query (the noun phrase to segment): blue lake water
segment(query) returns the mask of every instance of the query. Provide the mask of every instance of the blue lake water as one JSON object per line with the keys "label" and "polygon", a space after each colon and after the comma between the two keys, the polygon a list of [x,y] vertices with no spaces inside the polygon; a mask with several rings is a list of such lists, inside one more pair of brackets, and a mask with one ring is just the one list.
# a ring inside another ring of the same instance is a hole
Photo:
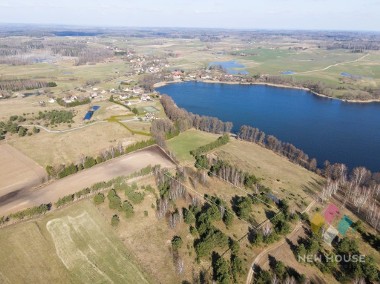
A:
{"label": "blue lake water", "polygon": [[209,65],[209,67],[214,66],[220,66],[224,69],[225,69],[228,74],[238,74],[245,75],[249,73],[244,69],[245,67],[244,65],[239,63],[235,61],[221,61],[219,62],[211,62]]}
{"label": "blue lake water", "polygon": [[162,94],[167,94],[173,98],[177,105],[193,113],[217,117],[224,121],[231,121],[234,125],[233,131],[237,132],[242,124],[248,125],[259,128],[268,134],[272,134],[283,141],[292,143],[310,156],[316,158],[321,166],[326,159],[332,162],[342,162],[351,168],[358,166],[364,166],[373,171],[380,171],[380,103],[355,104],[316,96],[307,91],[256,85],[243,85],[211,84],[196,82],[185,82],[163,86],[157,89]]}

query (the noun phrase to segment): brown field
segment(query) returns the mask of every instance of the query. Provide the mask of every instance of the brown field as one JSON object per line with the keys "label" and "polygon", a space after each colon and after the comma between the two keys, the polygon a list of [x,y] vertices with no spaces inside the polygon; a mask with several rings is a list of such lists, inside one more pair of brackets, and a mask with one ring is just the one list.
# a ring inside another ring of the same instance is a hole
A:
{"label": "brown field", "polygon": [[271,151],[253,143],[236,140],[232,140],[231,142],[217,149],[214,153],[222,159],[229,161],[244,170],[254,174],[258,177],[262,179],[261,183],[271,189],[280,198],[287,198],[289,202],[295,204],[300,209],[304,209],[312,200],[311,196],[319,187],[319,183],[324,182],[321,177],[293,163]]}
{"label": "brown field", "polygon": [[173,163],[169,159],[158,147],[155,146],[108,161],[92,168],[53,182],[39,189],[26,188],[13,195],[1,198],[0,207],[0,216],[6,215],[12,212],[16,212],[26,208],[46,203],[57,201],[59,198],[69,194],[72,194],[95,183],[109,180],[118,176],[128,175],[141,169],[149,165],[154,165],[159,164],[163,167],[172,167]]}
{"label": "brown field", "polygon": [[0,192],[1,196],[24,190],[28,188],[31,188],[44,182],[47,178],[45,170],[40,166],[32,160],[24,155],[20,152],[11,146],[7,144],[0,144]]}
{"label": "brown field", "polygon": [[42,166],[62,164],[73,162],[77,162],[81,155],[97,156],[101,150],[105,149],[112,145],[115,146],[120,142],[126,145],[147,138],[131,134],[128,130],[116,123],[98,123],[81,129],[63,133],[48,133],[42,129],[39,134],[28,137],[15,137],[9,143]]}

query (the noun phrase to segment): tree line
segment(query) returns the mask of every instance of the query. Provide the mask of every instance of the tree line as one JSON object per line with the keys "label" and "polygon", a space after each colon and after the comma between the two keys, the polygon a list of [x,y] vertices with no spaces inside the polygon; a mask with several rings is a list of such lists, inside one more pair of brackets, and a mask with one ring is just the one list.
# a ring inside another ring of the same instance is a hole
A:
{"label": "tree line", "polygon": [[247,172],[240,170],[238,167],[234,166],[227,162],[219,159],[212,162],[209,166],[209,175],[217,176],[221,179],[239,187],[245,187],[251,189],[257,188],[259,180],[256,176]]}
{"label": "tree line", "polygon": [[227,133],[231,132],[233,125],[231,122],[224,122],[215,117],[201,116],[187,112],[186,110],[177,107],[172,98],[166,95],[161,95],[160,101],[163,107],[168,118],[178,125],[178,127],[181,132],[191,128],[192,127],[206,132],[217,133]]}
{"label": "tree line", "polygon": [[261,145],[287,158],[291,161],[304,167],[312,171],[317,171],[317,161],[315,158],[311,158],[305,153],[301,150],[294,146],[293,144],[281,141],[272,135],[267,135],[262,131],[257,128],[251,127],[252,126],[242,125],[238,133],[238,138]]}
{"label": "tree line", "polygon": [[50,177],[59,179],[78,172],[84,169],[87,169],[111,159],[115,158],[120,156],[155,144],[155,140],[151,139],[149,140],[137,142],[124,148],[121,143],[115,146],[111,146],[107,149],[101,151],[98,156],[94,157],[81,155],[79,163],[71,163],[67,165],[63,164],[58,165],[54,166],[50,165],[46,166],[46,171]]}
{"label": "tree line", "polygon": [[201,146],[194,150],[190,151],[190,154],[195,157],[199,156],[206,153],[207,152],[219,147],[225,145],[229,142],[229,134],[226,133],[219,137],[217,140],[203,146]]}
{"label": "tree line", "polygon": [[15,79],[13,80],[0,80],[0,91],[6,90],[15,91],[26,90],[30,90],[42,88],[47,87],[53,87],[57,86],[55,82],[49,82],[41,81],[26,79]]}

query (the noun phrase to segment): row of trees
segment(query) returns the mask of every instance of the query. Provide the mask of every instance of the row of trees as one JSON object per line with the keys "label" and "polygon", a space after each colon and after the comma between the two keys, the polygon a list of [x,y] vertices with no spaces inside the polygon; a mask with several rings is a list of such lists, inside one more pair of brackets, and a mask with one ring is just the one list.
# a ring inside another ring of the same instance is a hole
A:
{"label": "row of trees", "polygon": [[229,134],[223,134],[223,136],[219,137],[217,140],[207,144],[203,146],[201,146],[194,150],[190,151],[190,154],[196,157],[206,153],[207,152],[219,147],[225,145],[229,142]]}
{"label": "row of trees", "polygon": [[209,175],[213,175],[218,177],[226,181],[231,183],[236,186],[244,187],[252,189],[256,188],[259,180],[252,174],[243,171],[225,161],[218,159],[212,163],[209,171]]}
{"label": "row of trees", "polygon": [[317,167],[317,161],[315,158],[311,158],[301,150],[297,148],[293,145],[289,143],[283,142],[271,135],[267,135],[262,131],[256,128],[246,125],[242,125],[238,134],[238,137],[243,140],[256,143],[261,145],[277,153],[286,157],[291,161],[300,165],[312,171],[316,171]]}
{"label": "row of trees", "polygon": [[214,133],[228,133],[232,130],[233,124],[230,122],[224,122],[215,117],[201,116],[190,113],[183,109],[178,108],[172,99],[172,98],[166,95],[162,95],[160,99],[162,105],[168,118],[178,125],[179,131],[184,131],[192,127],[204,131]]}
{"label": "row of trees", "polygon": [[98,164],[102,163],[106,161],[120,156],[155,144],[154,140],[151,139],[149,140],[137,142],[124,148],[121,143],[115,146],[111,146],[107,149],[101,151],[97,157],[86,156],[82,155],[79,160],[78,164],[71,163],[67,165],[62,164],[54,166],[50,165],[46,166],[46,170],[49,176],[53,178],[62,178],[75,173],[84,169],[90,168]]}
{"label": "row of trees", "polygon": [[28,79],[16,79],[14,80],[0,80],[0,91],[3,90],[17,91],[24,90],[29,90],[55,86],[57,85],[53,82],[50,82],[40,81]]}
{"label": "row of trees", "polygon": [[43,214],[50,210],[52,205],[51,203],[47,204],[42,204],[38,206],[33,207],[11,214],[7,217],[8,221],[10,220],[8,219],[18,219],[20,220],[26,218],[34,217],[34,216]]}

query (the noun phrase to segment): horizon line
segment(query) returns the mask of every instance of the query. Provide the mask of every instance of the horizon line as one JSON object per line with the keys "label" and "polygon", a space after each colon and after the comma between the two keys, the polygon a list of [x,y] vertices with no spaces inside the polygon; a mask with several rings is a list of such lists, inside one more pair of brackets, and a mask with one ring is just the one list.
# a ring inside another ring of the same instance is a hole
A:
{"label": "horizon line", "polygon": [[75,24],[53,23],[18,23],[0,22],[0,26],[27,26],[44,27],[44,28],[48,27],[52,28],[57,27],[88,28],[105,29],[165,29],[183,29],[206,30],[215,30],[238,31],[282,31],[305,32],[309,31],[312,32],[350,32],[352,33],[356,32],[365,33],[380,33],[380,30],[369,30],[361,29],[363,30],[345,29],[324,29],[312,28],[308,29],[296,28],[258,28],[236,27],[211,27],[171,26],[138,26],[108,25],[104,25],[100,26],[95,24]]}

